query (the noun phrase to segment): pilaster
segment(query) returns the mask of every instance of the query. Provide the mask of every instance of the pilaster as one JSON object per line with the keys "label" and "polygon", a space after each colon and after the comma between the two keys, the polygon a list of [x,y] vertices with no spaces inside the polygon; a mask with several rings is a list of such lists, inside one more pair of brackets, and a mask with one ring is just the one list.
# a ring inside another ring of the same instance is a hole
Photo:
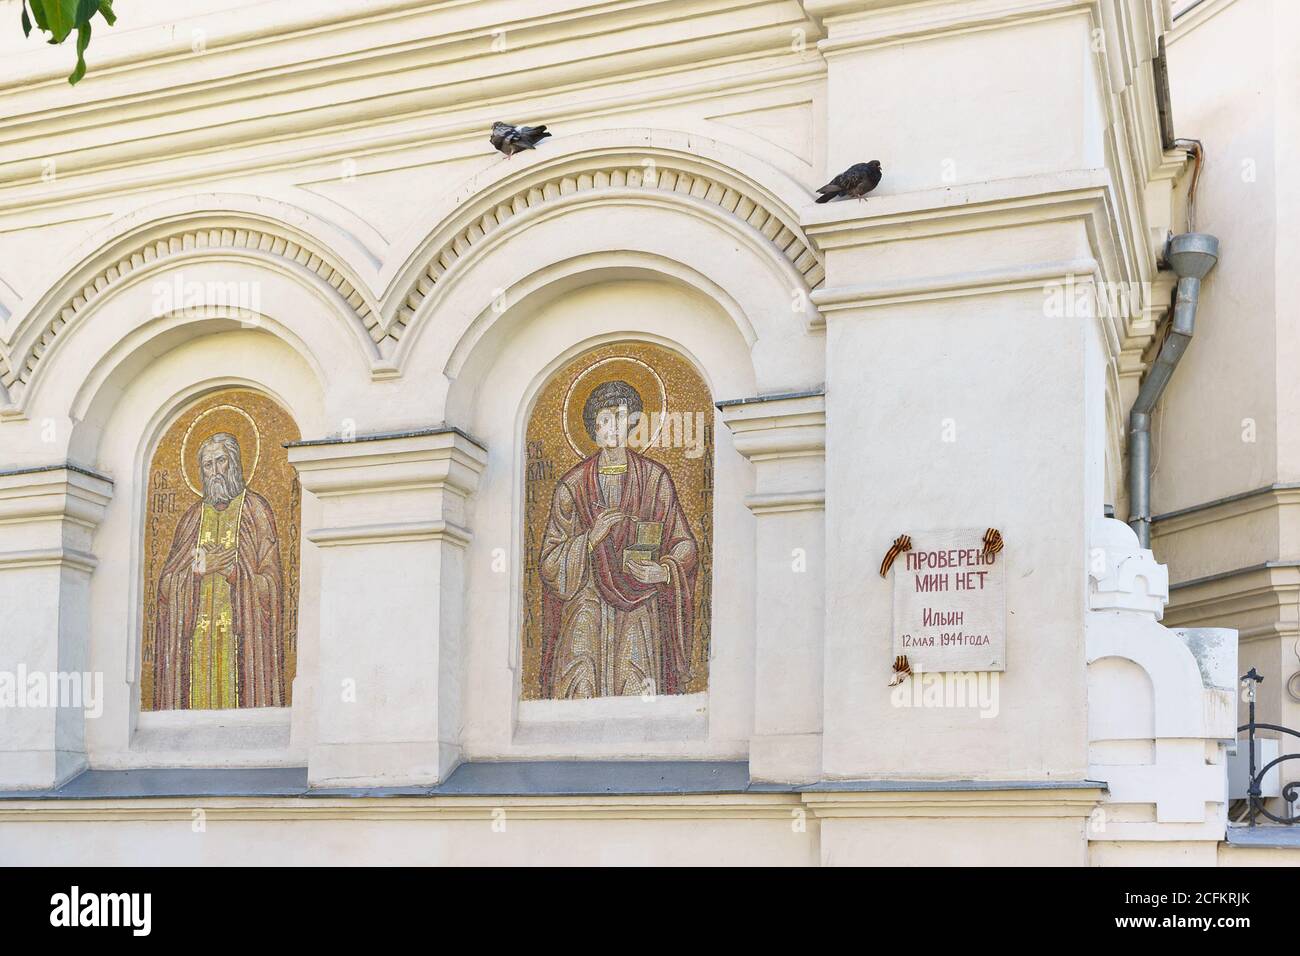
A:
{"label": "pilaster", "polygon": [[113,493],[110,479],[70,464],[0,473],[0,608],[21,609],[21,614],[9,613],[0,625],[0,788],[40,788],[58,785],[86,767],[85,720],[94,714],[97,694],[102,694],[103,680],[88,673],[90,620],[90,581],[97,562],[92,550],[93,533],[102,519]]}
{"label": "pilaster", "polygon": [[316,737],[308,753],[309,780],[312,786],[397,786],[437,783],[458,763],[465,549],[470,539],[466,505],[488,460],[484,447],[456,429],[443,427],[404,434],[296,443],[288,449],[304,488],[321,501],[321,524],[304,535],[321,553],[321,594]]}
{"label": "pilaster", "polygon": [[737,450],[755,465],[755,491],[745,499],[756,520],[755,592],[756,596],[755,726],[750,745],[750,775],[757,780],[807,783],[820,777],[823,697],[823,653],[825,525],[825,396],[820,392],[770,396],[722,402],[718,405]]}

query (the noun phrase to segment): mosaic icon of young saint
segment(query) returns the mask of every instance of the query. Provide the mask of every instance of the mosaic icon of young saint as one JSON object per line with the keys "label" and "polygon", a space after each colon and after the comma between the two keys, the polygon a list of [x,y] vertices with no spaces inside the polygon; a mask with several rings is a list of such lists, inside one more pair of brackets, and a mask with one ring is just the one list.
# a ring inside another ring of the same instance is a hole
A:
{"label": "mosaic icon of young saint", "polygon": [[266,499],[246,485],[240,445],[235,435],[219,431],[203,440],[196,452],[203,496],[181,516],[158,580],[155,608],[153,694],[152,709],[216,709],[279,706],[286,705],[285,618],[286,597],[275,513]]}
{"label": "mosaic icon of young saint", "polygon": [[541,697],[567,699],[613,696],[684,693],[690,676],[699,551],[667,467],[628,447],[628,436],[645,411],[642,398],[628,382],[617,380],[600,383],[590,392],[583,409],[583,424],[598,450],[570,469],[555,485],[541,548],[539,570],[544,589],[540,673]]}

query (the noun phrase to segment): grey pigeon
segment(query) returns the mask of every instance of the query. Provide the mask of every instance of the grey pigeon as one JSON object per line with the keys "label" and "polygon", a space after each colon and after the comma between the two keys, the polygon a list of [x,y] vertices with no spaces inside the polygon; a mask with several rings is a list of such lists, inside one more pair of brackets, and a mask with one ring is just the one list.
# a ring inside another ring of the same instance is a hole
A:
{"label": "grey pigeon", "polygon": [[862,199],[880,183],[883,172],[879,161],[875,160],[868,163],[856,163],[816,191],[820,194],[815,203],[825,203],[839,197],[849,197]]}
{"label": "grey pigeon", "polygon": [[490,141],[495,148],[509,158],[517,152],[536,148],[536,144],[545,138],[551,136],[545,125],[533,126],[516,126],[498,121],[493,124]]}

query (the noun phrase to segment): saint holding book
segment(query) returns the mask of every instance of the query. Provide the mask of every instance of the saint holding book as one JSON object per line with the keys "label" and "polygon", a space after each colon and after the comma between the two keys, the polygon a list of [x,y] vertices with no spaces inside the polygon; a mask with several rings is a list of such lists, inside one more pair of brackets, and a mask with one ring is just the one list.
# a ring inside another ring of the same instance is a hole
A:
{"label": "saint holding book", "polygon": [[605,381],[592,390],[583,408],[583,424],[599,450],[568,471],[555,486],[541,550],[540,573],[543,584],[543,635],[540,676],[542,697],[563,699],[684,693],[690,674],[698,548],[666,466],[628,448],[627,436],[644,411],[641,396],[627,381]]}

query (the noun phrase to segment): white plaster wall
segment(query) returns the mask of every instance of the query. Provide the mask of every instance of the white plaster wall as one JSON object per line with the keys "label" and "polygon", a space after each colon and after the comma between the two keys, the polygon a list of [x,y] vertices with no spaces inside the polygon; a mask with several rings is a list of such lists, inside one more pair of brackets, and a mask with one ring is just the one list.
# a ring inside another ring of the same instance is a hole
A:
{"label": "white plaster wall", "polygon": [[[1083,657],[1083,591],[1086,553],[1084,496],[1086,409],[1079,399],[1085,386],[1084,320],[1043,320],[1039,292],[887,307],[873,312],[828,320],[828,395],[870,388],[873,400],[836,408],[828,416],[827,517],[827,630],[825,766],[828,776],[1035,778],[1072,774],[1082,778],[1086,762],[1086,714]],[[894,707],[889,687],[892,586],[876,576],[873,564],[895,536],[931,528],[999,527],[1006,542],[1006,672],[999,676],[998,715],[984,718],[976,708]],[[947,422],[955,428],[955,441],[943,441]]]}
{"label": "white plaster wall", "polygon": [[0,823],[0,857],[10,864],[152,866],[163,860],[182,866],[336,866],[342,863],[359,866],[808,866],[818,862],[817,822],[800,831],[792,827],[790,813],[779,808],[764,818],[684,818],[592,820],[514,817],[506,808],[504,821],[489,808],[474,810],[472,819],[403,821],[338,819],[245,821],[220,819],[210,810],[204,832],[195,833],[188,813],[178,820],[112,823]]}
{"label": "white plaster wall", "polygon": [[[1294,5],[1283,0],[1236,0],[1194,29],[1174,35],[1168,49],[1172,106],[1177,135],[1203,140],[1208,158],[1197,192],[1197,230],[1217,235],[1221,243],[1221,260],[1204,285],[1194,338],[1164,396],[1154,426],[1152,504],[1157,514],[1300,477],[1300,458],[1282,470],[1278,458],[1280,438],[1297,430],[1283,423],[1300,411],[1294,371],[1282,366],[1284,344],[1300,340],[1300,334],[1289,328],[1285,298],[1297,274],[1280,253],[1300,240],[1283,239],[1282,217],[1289,215],[1287,197],[1283,124],[1296,122],[1295,84],[1286,82],[1300,57],[1283,37]],[[1241,565],[1275,556],[1276,540],[1272,535],[1262,540],[1238,543],[1253,551]],[[1178,577],[1210,573],[1204,561],[1193,561]],[[1253,422],[1256,440],[1244,440]]]}
{"label": "white plaster wall", "polygon": [[[890,192],[907,192],[1067,169],[1101,167],[1105,162],[1097,125],[1096,88],[1090,83],[1090,18],[1080,14],[1009,25],[1003,29],[939,36],[923,35],[908,43],[883,42],[853,53],[830,50],[832,69],[852,74],[856,81],[831,84],[828,111],[834,120],[829,150],[829,167],[836,170],[870,158],[882,158]],[[886,29],[875,16],[866,23],[845,22],[843,34]],[[901,5],[887,13],[901,21],[916,15]],[[831,44],[838,38],[832,27]]]}
{"label": "white plaster wall", "polygon": [[956,816],[950,819],[830,819],[822,821],[822,866],[920,866],[943,867],[1084,866],[1088,847],[1083,837],[1084,822],[1079,819],[1021,817],[1010,820]]}

